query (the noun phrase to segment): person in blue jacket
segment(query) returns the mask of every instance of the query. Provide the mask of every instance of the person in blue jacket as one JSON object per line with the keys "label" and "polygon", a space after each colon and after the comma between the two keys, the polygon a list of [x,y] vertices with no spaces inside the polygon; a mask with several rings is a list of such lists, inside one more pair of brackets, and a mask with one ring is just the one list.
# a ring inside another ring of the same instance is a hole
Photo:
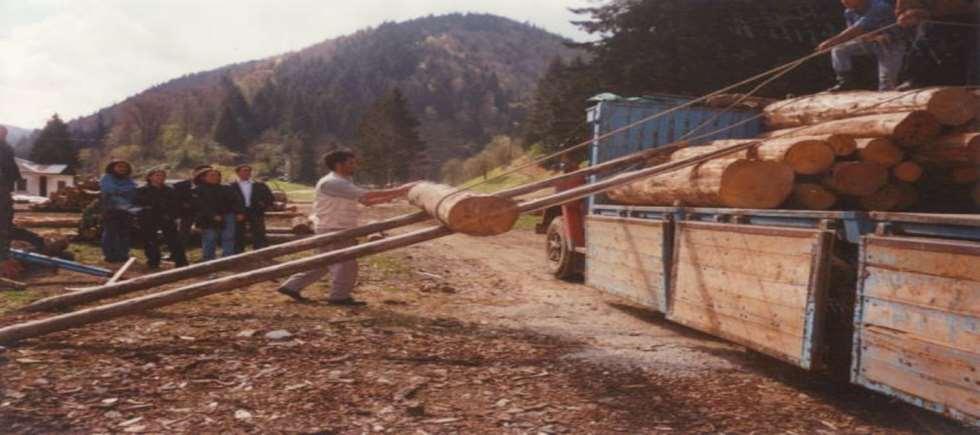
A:
{"label": "person in blue jacket", "polygon": [[121,160],[113,160],[105,167],[105,175],[101,178],[100,182],[102,213],[102,236],[101,245],[105,261],[112,263],[124,262],[129,258],[130,244],[130,233],[134,216],[138,214],[140,210],[135,204],[137,185],[131,178],[132,167],[128,162]]}

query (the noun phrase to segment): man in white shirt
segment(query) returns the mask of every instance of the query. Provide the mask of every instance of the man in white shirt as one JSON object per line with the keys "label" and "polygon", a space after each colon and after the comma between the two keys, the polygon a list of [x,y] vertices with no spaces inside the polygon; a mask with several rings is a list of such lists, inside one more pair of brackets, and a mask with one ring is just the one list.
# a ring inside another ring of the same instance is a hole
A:
{"label": "man in white shirt", "polygon": [[[313,206],[315,230],[318,234],[340,231],[357,227],[360,210],[359,205],[370,206],[391,201],[407,194],[415,183],[409,183],[393,189],[377,190],[368,190],[355,185],[351,179],[357,167],[357,160],[355,154],[348,150],[338,150],[327,154],[324,158],[324,163],[331,172],[319,180],[315,188],[316,195]],[[329,272],[332,278],[331,288],[327,300],[331,305],[365,305],[365,303],[352,298],[351,294],[357,278],[357,260],[351,260],[334,264],[327,268],[308,271],[291,276],[277,291],[298,301],[307,301],[301,294],[302,289],[316,282]],[[355,239],[335,242],[322,248],[318,252],[329,252],[357,245]]]}

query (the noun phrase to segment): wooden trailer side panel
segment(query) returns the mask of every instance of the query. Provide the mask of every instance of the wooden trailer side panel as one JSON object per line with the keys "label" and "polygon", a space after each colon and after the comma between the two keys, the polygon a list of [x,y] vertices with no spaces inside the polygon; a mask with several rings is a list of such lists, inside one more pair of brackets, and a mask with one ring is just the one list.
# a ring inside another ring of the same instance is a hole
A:
{"label": "wooden trailer side panel", "polygon": [[676,226],[667,318],[695,329],[731,340],[752,349],[808,369],[816,367],[820,348],[826,281],[834,232],[817,229],[800,229],[699,222],[678,222]]}
{"label": "wooden trailer side panel", "polygon": [[586,220],[586,261],[585,280],[587,285],[628,299],[653,310],[664,312],[666,307],[663,252],[670,227],[670,222],[641,219],[594,216],[589,216]]}
{"label": "wooden trailer side panel", "polygon": [[852,380],[857,384],[976,425],[980,425],[980,288],[980,243],[974,242],[905,237],[865,236],[862,242],[861,267],[855,323],[855,337]]}

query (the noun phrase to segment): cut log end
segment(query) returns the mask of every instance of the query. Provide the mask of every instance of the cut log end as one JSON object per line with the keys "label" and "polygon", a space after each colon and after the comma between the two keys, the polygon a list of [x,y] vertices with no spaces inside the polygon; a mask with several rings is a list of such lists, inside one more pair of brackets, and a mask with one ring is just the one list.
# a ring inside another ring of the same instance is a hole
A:
{"label": "cut log end", "polygon": [[787,165],[780,162],[739,160],[728,166],[722,176],[719,196],[723,205],[736,208],[757,208],[761,209],[776,208],[786,200],[792,192],[794,180],[794,171]]}
{"label": "cut log end", "polygon": [[886,168],[874,162],[842,162],[835,165],[832,172],[830,183],[835,191],[846,194],[857,196],[865,196],[873,194],[885,185],[888,180],[888,172]]}
{"label": "cut log end", "polygon": [[789,149],[785,154],[783,160],[788,165],[797,173],[807,175],[815,175],[826,171],[833,165],[835,158],[835,153],[826,141],[819,140],[804,140],[798,142]]}
{"label": "cut log end", "polygon": [[922,111],[911,112],[894,127],[892,137],[895,142],[900,145],[907,148],[916,148],[927,144],[937,137],[940,133],[941,129],[941,125],[932,114]]}
{"label": "cut log end", "polygon": [[893,184],[887,184],[870,195],[864,196],[859,198],[859,203],[864,210],[871,211],[891,211],[896,209],[903,199],[903,193],[900,188]]}
{"label": "cut log end", "polygon": [[837,156],[848,156],[852,154],[856,151],[856,141],[852,136],[837,134],[826,135],[824,139],[829,145]]}
{"label": "cut log end", "polygon": [[911,161],[905,161],[892,168],[892,172],[895,178],[904,182],[913,183],[919,180],[923,174],[923,168],[918,164]]}
{"label": "cut log end", "polygon": [[887,168],[894,166],[901,162],[905,156],[903,150],[897,146],[890,140],[886,138],[862,138],[856,140],[859,158],[864,161],[875,162]]}
{"label": "cut log end", "polygon": [[409,202],[421,208],[455,232],[476,236],[487,236],[501,234],[510,230],[519,216],[519,211],[515,202],[510,199],[489,195],[457,191],[454,187],[433,183],[419,183],[408,192]]}
{"label": "cut log end", "polygon": [[968,90],[964,88],[953,88],[935,89],[933,98],[930,98],[925,110],[934,115],[941,124],[949,126],[956,126],[964,124],[968,122],[978,115],[977,108],[976,97]]}
{"label": "cut log end", "polygon": [[807,210],[827,210],[833,207],[837,200],[837,196],[833,193],[819,184],[811,183],[800,183],[794,186],[791,198],[791,205],[794,207]]}

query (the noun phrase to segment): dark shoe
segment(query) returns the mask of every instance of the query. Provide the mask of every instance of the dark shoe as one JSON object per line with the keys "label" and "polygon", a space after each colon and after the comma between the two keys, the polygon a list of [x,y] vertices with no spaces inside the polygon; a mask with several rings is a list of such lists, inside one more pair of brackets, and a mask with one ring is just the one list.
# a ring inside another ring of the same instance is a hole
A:
{"label": "dark shoe", "polygon": [[291,298],[297,302],[309,302],[309,300],[301,295],[298,291],[292,290],[284,287],[280,287],[276,291]]}
{"label": "dark shoe", "polygon": [[848,91],[860,89],[859,88],[858,84],[852,74],[848,73],[842,73],[837,76],[837,81],[836,85],[826,91],[831,93]]}
{"label": "dark shoe", "polygon": [[335,300],[326,300],[327,304],[331,305],[342,306],[366,306],[367,302],[362,301],[351,298],[345,298],[347,299]]}

